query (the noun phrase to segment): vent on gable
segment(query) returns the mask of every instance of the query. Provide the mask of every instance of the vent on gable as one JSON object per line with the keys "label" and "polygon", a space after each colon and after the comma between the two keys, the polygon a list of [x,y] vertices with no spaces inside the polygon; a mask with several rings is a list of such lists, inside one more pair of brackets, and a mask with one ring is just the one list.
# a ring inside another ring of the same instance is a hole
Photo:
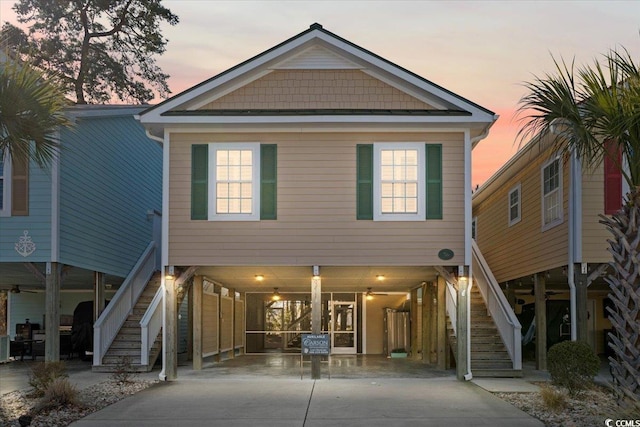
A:
{"label": "vent on gable", "polygon": [[362,67],[342,57],[321,46],[314,46],[307,49],[290,59],[275,65],[272,69],[361,69]]}

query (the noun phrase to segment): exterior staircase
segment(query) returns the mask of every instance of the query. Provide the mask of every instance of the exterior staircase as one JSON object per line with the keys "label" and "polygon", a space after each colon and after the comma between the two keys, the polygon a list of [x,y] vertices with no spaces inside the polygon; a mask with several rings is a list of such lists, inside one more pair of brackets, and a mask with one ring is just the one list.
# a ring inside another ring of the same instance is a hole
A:
{"label": "exterior staircase", "polygon": [[156,272],[150,280],[140,295],[132,311],[123,324],[108,350],[102,359],[102,364],[98,366],[94,366],[93,370],[99,372],[114,372],[122,369],[132,372],[147,372],[151,371],[161,351],[162,343],[162,333],[159,333],[150,352],[148,364],[141,364],[141,347],[142,343],[140,321],[145,313],[161,284],[161,277],[159,272]]}
{"label": "exterior staircase", "polygon": [[[476,285],[470,293],[471,303],[471,371],[474,377],[522,377],[522,371],[513,369],[513,363],[504,344],[493,319],[490,315],[483,298]],[[447,327],[449,340],[454,358],[456,357],[456,346],[457,340],[451,322],[447,315]]]}
{"label": "exterior staircase", "polygon": [[476,377],[522,377],[522,371],[513,369],[512,361],[504,344],[492,317],[490,316],[482,296],[479,291],[477,286],[473,286],[470,294],[471,302],[471,372]]}

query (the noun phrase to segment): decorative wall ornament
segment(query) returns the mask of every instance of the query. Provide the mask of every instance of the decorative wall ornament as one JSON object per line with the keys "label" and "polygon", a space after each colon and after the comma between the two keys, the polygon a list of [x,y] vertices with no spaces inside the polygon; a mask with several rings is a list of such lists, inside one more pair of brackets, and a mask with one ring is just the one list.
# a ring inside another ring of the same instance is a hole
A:
{"label": "decorative wall ornament", "polygon": [[24,236],[20,236],[19,241],[15,245],[15,249],[18,253],[24,257],[31,255],[36,249],[36,244],[32,241],[32,237],[28,235],[28,230],[24,230],[23,235]]}

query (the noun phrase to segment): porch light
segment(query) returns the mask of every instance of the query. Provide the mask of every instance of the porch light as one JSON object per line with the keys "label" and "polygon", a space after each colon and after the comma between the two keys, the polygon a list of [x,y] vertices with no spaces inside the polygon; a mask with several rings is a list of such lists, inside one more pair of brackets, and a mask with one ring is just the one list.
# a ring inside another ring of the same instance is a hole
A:
{"label": "porch light", "polygon": [[272,296],[272,300],[274,301],[278,301],[282,298],[281,297],[278,291],[278,287],[274,288],[274,291]]}
{"label": "porch light", "polygon": [[175,275],[175,270],[174,266],[168,266],[166,270],[165,280],[166,279],[173,279]]}
{"label": "porch light", "polygon": [[383,281],[385,280],[385,276],[380,274],[378,274],[377,276],[376,274],[376,279],[379,281]]}
{"label": "porch light", "polygon": [[255,280],[259,282],[263,281],[264,279],[264,275],[258,274],[259,275],[255,275]]}
{"label": "porch light", "polygon": [[367,287],[367,292],[365,293],[365,297],[367,301],[373,300],[372,288],[370,286],[368,289]]}

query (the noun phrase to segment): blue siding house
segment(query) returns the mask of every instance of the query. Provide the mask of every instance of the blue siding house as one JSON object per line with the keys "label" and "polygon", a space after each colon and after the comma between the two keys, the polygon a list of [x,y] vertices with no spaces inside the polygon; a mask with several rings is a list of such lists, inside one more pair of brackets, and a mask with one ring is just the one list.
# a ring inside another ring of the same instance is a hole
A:
{"label": "blue siding house", "polygon": [[[159,231],[162,191],[162,147],[148,136],[135,117],[144,107],[116,105],[108,106],[83,105],[68,108],[67,113],[75,125],[71,128],[59,130],[60,152],[58,157],[46,171],[32,163],[26,166],[0,158],[0,302],[6,306],[0,312],[0,334],[14,338],[17,324],[26,322],[37,323],[47,336],[56,336],[60,329],[60,318],[67,321],[78,301],[95,300],[94,317],[104,308],[104,301],[113,295],[154,239],[154,230]],[[56,359],[59,348],[47,339],[47,359]]]}

